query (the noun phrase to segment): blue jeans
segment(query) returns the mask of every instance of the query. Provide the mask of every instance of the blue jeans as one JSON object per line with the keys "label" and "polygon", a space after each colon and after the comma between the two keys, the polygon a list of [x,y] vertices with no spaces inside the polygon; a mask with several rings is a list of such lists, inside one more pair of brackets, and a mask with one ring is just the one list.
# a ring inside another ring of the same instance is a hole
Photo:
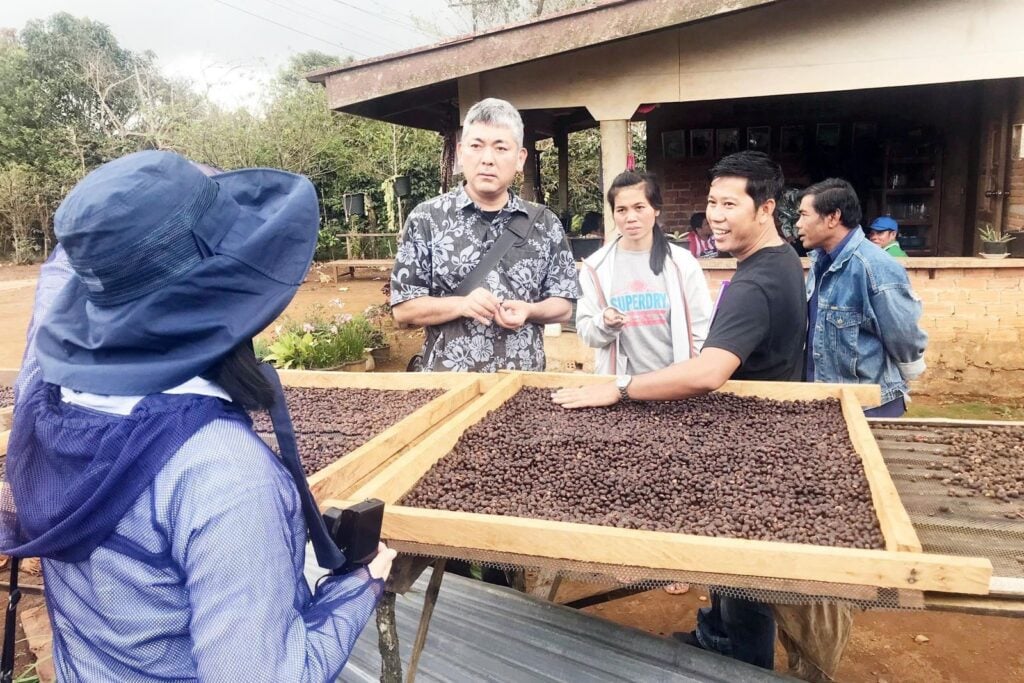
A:
{"label": "blue jeans", "polygon": [[905,398],[901,395],[895,399],[875,408],[864,410],[865,417],[873,417],[880,418],[884,417],[893,418],[898,418],[903,416],[906,411]]}
{"label": "blue jeans", "polygon": [[774,670],[774,647],[776,635],[776,625],[773,611],[770,605],[743,599],[729,597],[711,591],[711,607],[702,608],[698,611],[696,637],[703,648],[770,670]]}

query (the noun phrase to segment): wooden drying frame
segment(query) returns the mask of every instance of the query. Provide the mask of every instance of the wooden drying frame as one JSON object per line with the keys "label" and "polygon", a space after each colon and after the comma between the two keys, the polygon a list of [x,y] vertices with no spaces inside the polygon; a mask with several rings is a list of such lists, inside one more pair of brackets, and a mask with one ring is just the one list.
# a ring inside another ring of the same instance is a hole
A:
{"label": "wooden drying frame", "polygon": [[423,390],[446,390],[443,394],[431,400],[354,450],[340,457],[308,478],[311,490],[318,501],[321,497],[344,495],[364,482],[404,448],[418,439],[464,405],[481,394],[482,390],[478,375],[454,373],[358,373],[282,370],[278,373],[284,386],[295,387],[332,389]]}
{"label": "wooden drying frame", "polygon": [[[310,487],[318,498],[329,494],[333,496],[344,495],[364,481],[404,448],[418,439],[493,383],[493,379],[474,374],[442,373],[357,373],[281,370],[279,375],[284,386],[332,389],[361,388],[384,390],[442,389],[446,392],[433,399],[354,450],[346,454],[309,477]],[[9,421],[13,408],[0,409],[0,456],[6,455],[9,433]],[[0,370],[0,384],[12,383],[17,371]]]}
{"label": "wooden drying frame", "polygon": [[[492,387],[445,422],[427,438],[408,449],[351,495],[334,495],[356,501],[375,496],[389,504],[385,513],[383,536],[389,540],[439,547],[455,558],[464,549],[604,565],[614,574],[614,567],[637,566],[654,569],[748,576],[973,595],[987,594],[993,567],[987,559],[954,557],[923,553],[861,412],[861,406],[879,404],[879,387],[821,384],[729,382],[719,391],[782,400],[837,398],[841,401],[853,444],[863,460],[886,543],[886,550],[868,550],[676,534],[513,517],[412,508],[394,505],[437,461],[449,452],[465,431],[526,386],[553,388],[607,382],[608,377],[550,373],[508,373],[496,381]],[[345,506],[344,500],[322,500],[322,506]]]}

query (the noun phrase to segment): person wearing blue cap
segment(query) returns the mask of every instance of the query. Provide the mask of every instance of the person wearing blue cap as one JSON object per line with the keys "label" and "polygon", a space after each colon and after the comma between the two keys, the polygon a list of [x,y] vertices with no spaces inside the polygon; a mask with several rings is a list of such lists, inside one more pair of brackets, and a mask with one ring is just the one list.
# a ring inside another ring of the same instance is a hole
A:
{"label": "person wearing blue cap", "polygon": [[868,240],[875,244],[891,256],[899,258],[904,258],[908,256],[897,240],[899,224],[892,218],[888,216],[882,216],[875,219],[868,228],[867,235]]}
{"label": "person wearing blue cap", "polygon": [[[318,209],[314,186],[301,176],[267,168],[210,175],[177,154],[147,150],[109,162],[86,176],[61,203],[53,225],[61,246],[41,272],[25,357],[15,387],[16,406],[0,500],[0,552],[17,557],[41,556],[53,636],[53,659],[58,681],[218,681],[222,680],[334,681],[382,593],[394,553],[381,545],[373,562],[354,570],[330,539],[302,472],[277,374],[256,362],[251,338],[283,312],[309,270],[317,239]],[[256,436],[245,409],[269,408],[281,451],[280,459]],[[311,592],[303,574],[308,536],[321,566],[333,571]]]}

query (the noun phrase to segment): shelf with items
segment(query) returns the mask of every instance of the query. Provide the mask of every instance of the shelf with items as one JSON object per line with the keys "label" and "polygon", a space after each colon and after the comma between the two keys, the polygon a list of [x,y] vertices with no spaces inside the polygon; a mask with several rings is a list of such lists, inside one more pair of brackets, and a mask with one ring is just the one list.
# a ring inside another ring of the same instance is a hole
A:
{"label": "shelf with items", "polygon": [[942,164],[941,149],[928,145],[909,150],[891,145],[886,146],[883,172],[884,186],[876,191],[880,194],[881,213],[895,219],[900,226],[899,243],[911,256],[936,256],[941,194],[941,176]]}

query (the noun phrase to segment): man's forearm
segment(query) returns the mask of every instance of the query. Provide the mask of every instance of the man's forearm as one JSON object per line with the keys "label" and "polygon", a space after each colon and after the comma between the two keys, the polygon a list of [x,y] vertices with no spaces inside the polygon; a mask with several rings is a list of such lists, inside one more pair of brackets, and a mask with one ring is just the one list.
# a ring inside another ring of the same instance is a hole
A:
{"label": "man's forearm", "polygon": [[674,364],[656,371],[634,376],[628,387],[628,395],[635,400],[677,400],[705,394],[715,390],[722,386],[740,364],[739,358],[728,352],[713,347],[705,350],[697,358]]}
{"label": "man's forearm", "polygon": [[532,304],[530,313],[528,318],[531,323],[544,324],[567,322],[571,319],[572,311],[572,305],[569,300],[559,297],[550,297],[541,301]]}
{"label": "man's forearm", "polygon": [[443,297],[423,296],[403,302],[394,306],[392,310],[395,321],[401,323],[418,326],[426,326],[439,325],[461,317],[461,309],[464,297]]}

